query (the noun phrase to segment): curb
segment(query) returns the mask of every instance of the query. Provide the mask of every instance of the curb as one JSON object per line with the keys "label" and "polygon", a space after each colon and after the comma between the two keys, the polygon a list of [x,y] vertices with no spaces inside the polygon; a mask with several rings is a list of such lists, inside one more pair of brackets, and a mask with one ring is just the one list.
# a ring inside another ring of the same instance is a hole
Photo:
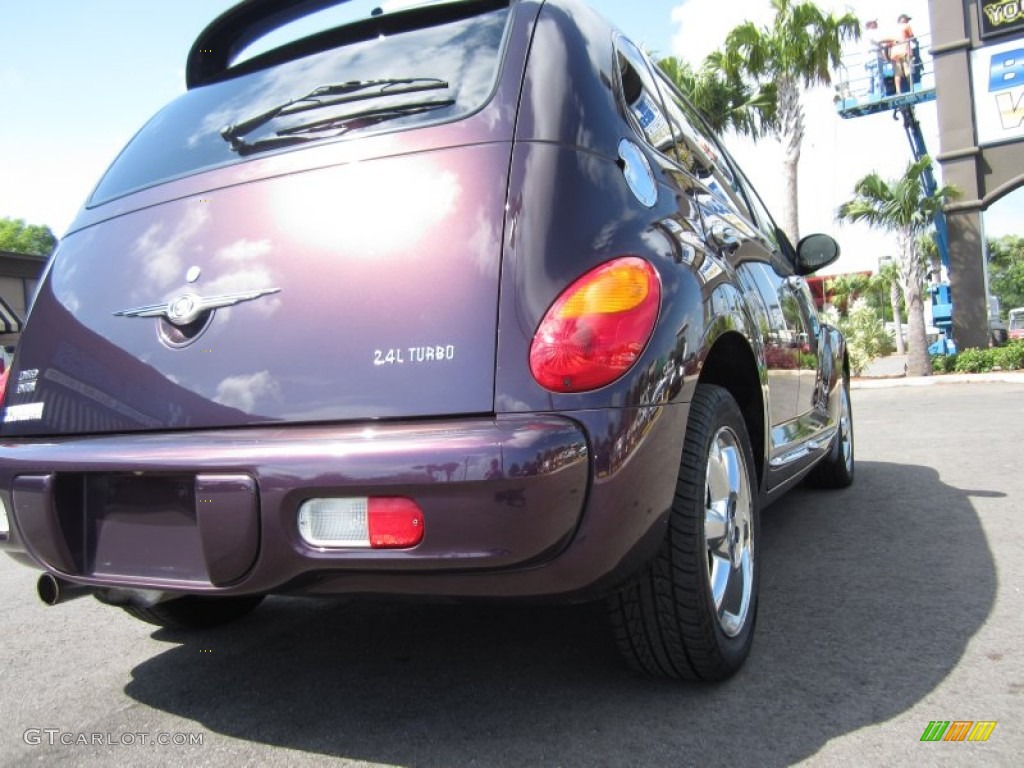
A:
{"label": "curb", "polygon": [[967,374],[943,374],[921,377],[909,377],[901,376],[886,378],[855,378],[851,380],[851,389],[874,389],[898,387],[915,387],[951,384],[986,383],[1004,383],[1024,385],[1024,372],[997,372],[993,373]]}

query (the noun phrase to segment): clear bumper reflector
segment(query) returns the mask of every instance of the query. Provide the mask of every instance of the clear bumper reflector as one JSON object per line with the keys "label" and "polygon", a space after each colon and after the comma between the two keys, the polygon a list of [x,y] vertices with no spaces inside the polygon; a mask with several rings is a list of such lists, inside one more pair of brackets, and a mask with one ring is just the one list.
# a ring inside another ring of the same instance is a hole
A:
{"label": "clear bumper reflector", "polygon": [[308,500],[300,506],[298,520],[299,532],[303,539],[311,545],[323,547],[370,547],[367,519],[368,498],[328,498]]}
{"label": "clear bumper reflector", "polygon": [[299,507],[298,526],[300,536],[309,544],[317,547],[338,548],[344,547],[395,548],[410,548],[422,541],[424,529],[423,513],[411,499],[398,497],[362,497],[358,498],[325,498],[308,500]]}
{"label": "clear bumper reflector", "polygon": [[10,526],[7,509],[2,498],[0,498],[0,537],[5,538],[9,537]]}

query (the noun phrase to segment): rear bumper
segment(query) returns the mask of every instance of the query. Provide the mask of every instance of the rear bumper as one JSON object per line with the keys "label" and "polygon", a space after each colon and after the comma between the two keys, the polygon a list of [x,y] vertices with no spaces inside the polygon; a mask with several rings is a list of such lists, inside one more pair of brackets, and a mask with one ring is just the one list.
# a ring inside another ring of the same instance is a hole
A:
{"label": "rear bumper", "polygon": [[[621,448],[613,468],[592,479],[591,434],[599,434],[623,417],[591,412],[578,421],[550,415],[353,427],[318,426],[7,441],[0,448],[0,494],[11,518],[11,533],[0,545],[14,555],[24,551],[38,565],[80,584],[200,594],[291,593],[377,593],[455,596],[534,596],[583,592],[619,568],[642,540],[662,538],[657,525],[668,506],[674,481],[658,483],[664,444],[657,432],[671,433],[680,408],[648,408],[644,432]],[[323,549],[307,545],[298,534],[297,513],[300,503],[315,496],[397,495],[413,498],[424,511],[424,541],[409,550]]]}

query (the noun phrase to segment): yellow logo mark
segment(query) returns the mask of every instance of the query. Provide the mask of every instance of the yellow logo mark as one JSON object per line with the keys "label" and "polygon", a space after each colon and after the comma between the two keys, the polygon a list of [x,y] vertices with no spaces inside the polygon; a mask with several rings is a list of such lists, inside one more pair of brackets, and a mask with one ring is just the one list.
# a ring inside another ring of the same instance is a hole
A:
{"label": "yellow logo mark", "polygon": [[1005,0],[1000,3],[994,3],[983,6],[983,11],[992,25],[997,27],[1007,24],[1011,24],[1024,16],[1024,9],[1020,0]]}
{"label": "yellow logo mark", "polygon": [[967,741],[987,741],[992,733],[997,724],[997,721],[977,721],[967,737]]}

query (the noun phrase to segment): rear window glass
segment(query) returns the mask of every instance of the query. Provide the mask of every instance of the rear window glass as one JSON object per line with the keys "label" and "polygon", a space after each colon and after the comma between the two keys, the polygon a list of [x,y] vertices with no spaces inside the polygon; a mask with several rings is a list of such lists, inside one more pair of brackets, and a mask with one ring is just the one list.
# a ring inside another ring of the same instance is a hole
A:
{"label": "rear window glass", "polygon": [[[188,91],[157,113],[129,143],[107,171],[91,197],[92,206],[153,184],[280,150],[304,146],[323,140],[335,140],[460,119],[482,108],[495,88],[509,11],[505,8],[469,18],[350,44]],[[233,141],[222,136],[222,129],[242,124],[292,101],[302,99],[322,87],[384,81],[393,83],[332,92],[301,102],[314,108],[296,111],[294,105],[278,116],[241,133],[235,130]],[[345,103],[325,103],[352,96],[367,97]]]}

